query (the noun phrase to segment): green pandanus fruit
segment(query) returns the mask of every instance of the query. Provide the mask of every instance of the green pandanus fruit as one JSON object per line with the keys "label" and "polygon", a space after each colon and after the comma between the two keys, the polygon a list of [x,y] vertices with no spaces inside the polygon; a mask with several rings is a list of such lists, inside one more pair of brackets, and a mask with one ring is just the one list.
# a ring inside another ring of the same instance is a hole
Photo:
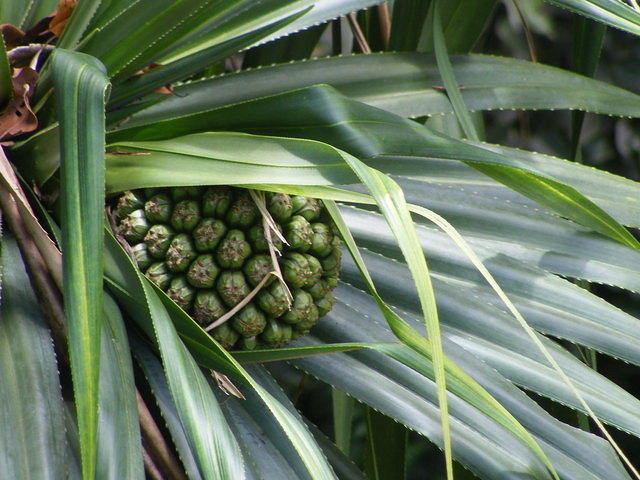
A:
{"label": "green pandanus fruit", "polygon": [[[224,186],[157,188],[125,192],[115,201],[114,210],[118,233],[129,243],[133,257],[141,271],[225,348],[246,350],[280,347],[309,332],[319,319],[330,311],[334,302],[332,291],[337,285],[341,259],[340,240],[335,234],[324,206],[319,200],[280,193],[266,194],[264,204],[275,223],[278,232],[266,231],[264,219],[250,192],[246,189]],[[275,276],[274,257],[282,276],[282,281]]]}

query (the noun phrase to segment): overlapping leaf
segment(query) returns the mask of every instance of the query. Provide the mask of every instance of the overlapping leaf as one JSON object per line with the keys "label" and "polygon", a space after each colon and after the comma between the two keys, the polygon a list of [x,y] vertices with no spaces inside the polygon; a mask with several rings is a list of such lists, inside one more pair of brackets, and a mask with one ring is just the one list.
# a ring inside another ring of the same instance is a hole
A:
{"label": "overlapping leaf", "polygon": [[[222,455],[213,461],[226,462],[237,462],[237,446],[227,430],[224,437],[217,438],[227,443],[222,452],[206,446],[201,442],[212,432],[201,430],[191,419],[214,414],[213,394],[209,386],[199,381],[199,390],[192,390],[196,370],[193,358],[209,368],[221,371],[236,378],[247,388],[256,392],[262,403],[289,440],[312,480],[326,480],[334,478],[333,472],[322,456],[307,430],[302,426],[277,402],[252,379],[232,357],[189,317],[159,290],[152,290],[145,279],[139,279],[134,266],[113,237],[109,237],[106,273],[112,290],[127,307],[142,328],[153,338],[157,338],[165,370],[183,370],[182,377],[172,377],[173,372],[169,372],[167,379],[182,424],[203,476],[207,478],[205,471],[214,471],[208,459],[209,455]],[[207,401],[209,410],[197,404],[187,405],[196,393],[202,396]],[[187,373],[181,363],[174,361],[180,351],[181,358],[188,358],[189,369],[194,373]],[[213,431],[220,428],[229,429],[222,416],[211,427]],[[151,317],[146,302],[152,292],[155,296]],[[166,338],[157,336],[159,320],[163,322],[161,334]],[[184,344],[178,337],[174,328],[183,336]],[[217,441],[208,436],[208,443]],[[170,357],[172,363],[166,364]],[[171,324],[172,319],[176,327]]]}
{"label": "overlapping leaf", "polygon": [[[412,117],[452,112],[451,105],[440,88],[442,84],[433,55],[414,53],[378,53],[378,54],[323,58],[272,66],[215,77],[190,83],[177,87],[178,97],[167,98],[135,115],[126,126],[144,124],[196,113],[243,101],[317,84],[329,84],[345,95],[357,100],[405,117]],[[636,117],[640,115],[640,98],[636,95],[610,84],[592,79],[558,68],[517,59],[484,55],[453,55],[451,59],[456,78],[462,87],[460,91],[470,110],[519,109],[573,109],[605,114]]]}
{"label": "overlapping leaf", "polygon": [[54,81],[60,115],[62,241],[65,309],[69,339],[70,357],[78,417],[83,478],[93,478],[95,471],[97,428],[102,300],[102,256],[94,253],[103,249],[102,214],[104,199],[104,113],[105,97],[108,81],[98,61],[88,56],[58,49],[52,61]]}
{"label": "overlapping leaf", "polygon": [[212,110],[206,110],[148,125],[141,125],[112,133],[112,138],[154,139],[171,137],[205,129],[234,129],[256,133],[314,139],[328,143],[362,159],[379,158],[385,163],[377,167],[387,173],[386,164],[402,165],[405,160],[424,160],[432,158],[441,158],[465,162],[513,189],[528,196],[545,206],[579,223],[635,248],[640,247],[637,240],[605,211],[592,202],[571,186],[571,182],[562,183],[543,168],[513,156],[507,156],[490,148],[463,142],[389,113],[343,97],[329,87],[317,86]]}
{"label": "overlapping leaf", "polygon": [[2,380],[0,419],[3,427],[0,431],[0,443],[3,453],[0,457],[0,469],[7,478],[38,478],[50,480],[67,477],[66,457],[69,453],[66,447],[64,431],[64,408],[56,365],[56,359],[49,331],[32,290],[17,244],[10,234],[5,233],[0,244],[0,274],[2,278],[0,309],[0,376]]}
{"label": "overlapping leaf", "polygon": [[640,36],[640,13],[630,5],[621,1],[611,0],[545,0],[556,6],[570,10],[610,26],[621,29]]}

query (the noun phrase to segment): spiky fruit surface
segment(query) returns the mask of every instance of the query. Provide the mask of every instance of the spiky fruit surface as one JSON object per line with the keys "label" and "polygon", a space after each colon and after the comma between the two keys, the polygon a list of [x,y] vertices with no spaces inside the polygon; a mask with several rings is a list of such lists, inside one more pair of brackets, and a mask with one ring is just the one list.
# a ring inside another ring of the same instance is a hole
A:
{"label": "spiky fruit surface", "polygon": [[[327,214],[321,202],[314,199],[277,193],[266,195],[265,205],[287,245],[272,232],[269,239],[265,234],[262,215],[247,190],[233,187],[217,186],[213,187],[194,187],[158,188],[126,192],[117,201],[114,212],[118,222],[118,231],[129,243],[139,268],[202,326],[206,328],[242,302],[241,308],[225,322],[208,332],[227,349],[251,349],[282,346],[308,332],[332,307],[334,300],[331,292],[337,284],[341,256],[340,241],[331,228]],[[274,270],[270,244],[281,254],[277,261],[288,289],[293,297],[290,302],[285,286],[269,273]],[[242,303],[251,292],[259,287],[259,291],[247,302]]]}

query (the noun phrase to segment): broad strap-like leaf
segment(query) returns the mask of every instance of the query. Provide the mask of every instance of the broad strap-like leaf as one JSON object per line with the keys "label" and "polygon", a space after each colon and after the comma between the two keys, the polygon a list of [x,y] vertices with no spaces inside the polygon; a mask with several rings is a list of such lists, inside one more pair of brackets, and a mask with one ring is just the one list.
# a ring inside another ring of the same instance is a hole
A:
{"label": "broad strap-like leaf", "polygon": [[[602,207],[621,224],[633,227],[640,227],[640,189],[635,181],[600,170],[550,156],[493,144],[466,142],[500,154],[504,158],[513,158],[514,165],[526,163],[532,168],[574,188]],[[397,175],[427,182],[436,182],[449,183],[450,188],[465,189],[468,179],[473,187],[487,193],[492,190],[495,183],[486,177],[473,172],[465,165],[449,161],[444,152],[438,152],[440,158],[388,156],[367,160],[368,164],[393,176]],[[524,202],[532,208],[541,208],[533,202]],[[512,201],[519,199],[519,195],[512,197],[500,195]],[[554,214],[544,208],[543,212]]]}
{"label": "broad strap-like leaf", "polygon": [[[371,276],[348,228],[338,211],[334,202],[325,201],[325,205],[346,244],[360,275],[360,279],[374,300],[395,336],[420,355],[428,359],[434,363],[434,372],[438,393],[438,404],[442,405],[442,382],[438,381],[438,355],[443,355],[441,360],[448,376],[448,382],[452,391],[461,394],[463,398],[507,429],[523,442],[538,458],[546,467],[554,479],[558,476],[548,459],[528,433],[495,399],[478,385],[463,371],[440,352],[433,352],[433,342],[427,342],[403,319],[384,302],[377,291]],[[444,449],[446,454],[446,430],[443,426],[443,439]],[[447,464],[447,476],[453,475],[452,465]],[[425,310],[424,298],[419,298],[423,315]],[[393,224],[387,217],[388,226],[393,229]],[[410,257],[403,251],[405,259],[410,261]],[[415,281],[415,266],[411,273]],[[423,364],[418,364],[418,369],[423,368]],[[415,288],[412,282],[410,288]],[[399,240],[399,247],[403,248]]]}
{"label": "broad strap-like leaf", "polygon": [[85,55],[59,49],[53,54],[52,65],[54,83],[60,117],[62,242],[64,285],[64,297],[70,357],[80,436],[83,478],[94,479],[96,456],[101,325],[102,313],[102,280],[103,256],[95,254],[103,250],[104,160],[104,106],[108,82],[104,71],[97,60]]}
{"label": "broad strap-like leaf", "polygon": [[394,234],[405,259],[411,270],[412,279],[419,298],[434,365],[436,382],[438,387],[438,405],[440,409],[443,434],[443,444],[447,474],[447,478],[453,478],[453,466],[446,394],[445,359],[442,349],[439,322],[436,304],[426,259],[420,246],[413,222],[401,190],[393,180],[374,169],[367,166],[353,157],[347,156],[346,161],[371,193]]}
{"label": "broad strap-like leaf", "polygon": [[157,292],[146,279],[140,276],[141,281],[161,356],[168,384],[182,424],[192,449],[195,453],[203,479],[234,478],[245,478],[243,458],[237,454],[238,445],[223,415],[218,402],[215,397],[202,372],[178,336]]}
{"label": "broad strap-like leaf", "polygon": [[31,287],[19,249],[11,234],[4,232],[0,245],[0,277],[1,281],[0,304],[0,380],[2,384],[0,391],[0,422],[3,426],[0,430],[0,470],[5,478],[54,480],[68,477],[66,457],[69,453],[65,442],[64,419],[64,409],[55,354],[50,333]]}
{"label": "broad strap-like leaf", "polygon": [[272,65],[276,63],[282,63],[309,58],[312,54],[327,27],[326,25],[320,25],[292,34],[288,36],[248,50],[244,55],[242,67],[244,69],[257,67],[261,65]]}
{"label": "broad strap-like leaf", "polygon": [[[618,286],[633,291],[640,291],[640,275],[634,265],[640,264],[640,253],[603,236],[557,216],[521,195],[487,178],[460,163],[458,168],[448,168],[441,162],[432,162],[443,167],[435,178],[421,179],[394,176],[409,202],[437,212],[451,223],[475,249],[488,249],[522,261],[527,264],[568,277],[584,279],[594,282]],[[425,221],[415,219],[432,229]]]}
{"label": "broad strap-like leaf", "polygon": [[[106,292],[105,299],[103,330],[101,337],[100,394],[99,403],[98,444],[96,478],[109,480],[130,479],[141,480],[145,478],[142,456],[142,449],[133,373],[128,342],[126,337],[122,316],[117,305]],[[66,437],[71,451],[67,461],[69,472],[69,479],[80,479],[80,452],[78,428],[73,402],[67,401],[64,407],[66,420]]]}
{"label": "broad strap-like leaf", "polygon": [[356,350],[363,348],[376,348],[376,345],[364,343],[338,343],[334,344],[327,344],[309,347],[284,347],[276,349],[241,350],[232,352],[232,356],[241,363],[262,363],[288,360],[310,356],[321,355]]}
{"label": "broad strap-like leaf", "polygon": [[[329,84],[345,95],[362,102],[404,117],[416,117],[453,112],[451,105],[442,89],[434,55],[415,53],[375,53],[323,58],[266,67],[223,75],[178,86],[174,97],[157,96],[120,128],[151,123],[185,115],[189,115],[227,105],[317,84]],[[640,96],[605,82],[599,81],[559,68],[518,59],[478,54],[451,56],[452,66],[465,102],[470,110],[524,109],[541,110],[571,109],[611,115],[640,117]]]}
{"label": "broad strap-like leaf", "polygon": [[[250,471],[250,478],[275,478],[285,480],[296,480],[301,477],[288,462],[287,452],[280,451],[274,443],[274,436],[269,432],[265,432],[252,416],[260,413],[260,406],[255,409],[245,401],[234,398],[225,397],[223,407],[225,415],[229,422],[240,445],[240,449],[245,457],[251,459],[247,466]],[[296,462],[295,451],[291,457]]]}
{"label": "broad strap-like leaf", "polygon": [[[422,375],[432,378],[428,364],[414,356],[415,363],[408,363],[403,366],[388,358],[372,352],[354,353],[296,359],[295,364],[326,382],[346,389],[349,394],[373,406],[438,443],[439,437],[433,434],[433,427],[425,417],[428,411],[433,419],[435,415],[428,404],[416,403],[415,394],[433,401],[435,397],[435,386]],[[532,432],[563,478],[628,478],[612,451],[606,443],[594,436],[582,433],[584,441],[577,442],[575,430],[554,419],[524,394],[494,371],[487,368],[481,360],[445,339],[447,353],[494,395]],[[504,463],[503,468],[514,468],[513,464],[530,465],[532,461],[511,437],[501,437],[505,432],[488,426],[481,441],[474,441],[472,432],[483,423],[476,417],[478,410],[467,411],[451,396],[454,450],[457,460],[477,473],[484,471],[484,477],[493,478],[487,469],[494,468],[494,453],[498,464]],[[391,338],[384,321],[376,311],[377,307],[366,294],[354,296],[352,289],[341,287],[337,293],[340,301],[329,315],[321,321],[310,339],[297,341],[298,345],[309,345],[318,340],[329,342],[336,338],[363,338],[383,341]],[[409,373],[409,365],[416,366],[421,374]],[[476,457],[471,453],[475,448],[483,450],[483,454]],[[374,382],[381,387],[373,390],[366,386]],[[471,451],[465,444],[470,441]],[[457,418],[464,418],[463,422],[458,422]],[[346,371],[349,378],[344,378]]]}
{"label": "broad strap-like leaf", "polygon": [[280,20],[226,41],[209,47],[165,65],[159,65],[141,75],[134,76],[118,85],[111,96],[110,101],[112,105],[124,104],[132,99],[151,92],[158,88],[172,83],[197,73],[218,61],[222,60],[249,45],[258,39],[272,32],[296,18],[298,14]]}
{"label": "broad strap-like leaf", "polygon": [[[565,280],[544,271],[544,265],[536,266],[537,255],[519,255],[519,251],[527,248],[503,250],[498,242],[486,241],[480,242],[466,237],[475,252],[507,292],[517,300],[530,314],[536,323],[536,327],[560,337],[574,333],[573,338],[581,343],[597,344],[609,354],[635,363],[639,361],[637,321],[630,315],[613,307],[605,301]],[[481,277],[465,256],[446,235],[421,224],[417,230],[423,247],[433,265],[432,269],[440,275],[457,279],[486,292],[483,297],[491,297],[490,289],[482,287],[483,283]],[[392,235],[379,214],[350,207],[343,207],[341,212],[359,245],[369,250],[397,260],[402,258]],[[631,267],[625,270],[617,269],[637,285],[639,273]],[[571,261],[582,263],[580,258],[567,256],[565,264]],[[640,256],[631,251],[626,258],[633,261]],[[576,329],[580,317],[584,323],[584,328]],[[620,260],[624,259],[624,247],[620,246]],[[554,316],[558,321],[561,317],[563,322],[554,322]],[[600,246],[606,248],[606,242]]]}
{"label": "broad strap-like leaf", "polygon": [[329,87],[317,86],[214,110],[206,111],[158,123],[151,126],[117,132],[117,137],[160,138],[206,129],[234,129],[257,133],[308,138],[326,142],[359,158],[378,157],[392,164],[391,158],[444,158],[465,162],[519,192],[529,196],[543,205],[579,223],[635,248],[640,248],[638,241],[611,216],[572,187],[559,182],[551,175],[534,167],[529,163],[503,155],[481,145],[465,143],[392,114],[354,101],[340,95]]}
{"label": "broad strap-like leaf", "polygon": [[314,7],[298,20],[271,35],[259,43],[265,43],[288,35],[295,32],[301,31],[336,18],[349,13],[372,6],[379,2],[375,0],[299,0],[296,5],[302,8],[311,6]]}
{"label": "broad strap-like leaf", "polygon": [[152,185],[156,186],[206,184],[241,184],[263,177],[273,183],[288,183],[304,185],[323,185],[352,183],[358,180],[344,160],[343,153],[321,142],[282,138],[273,138],[228,132],[211,132],[158,142],[122,142],[110,145],[107,161],[107,192],[115,192]]}
{"label": "broad strap-like leaf", "polygon": [[[498,370],[506,377],[518,384],[578,409],[583,408],[572,391],[549,366],[544,357],[518,323],[498,306],[488,302],[495,292],[480,292],[474,287],[461,283],[459,279],[450,281],[436,273],[434,281],[439,300],[438,307],[442,316],[445,336],[481,358]],[[640,411],[640,405],[637,399],[590,369],[552,342],[540,337],[543,344],[580,392],[603,420],[622,429],[640,434],[640,415],[627,413]],[[396,261],[387,259],[378,254],[366,253],[365,259],[376,283],[385,297],[393,299],[390,304],[400,309],[413,329],[419,325],[420,308],[411,285],[395,279],[409,277],[407,269]],[[354,264],[346,261],[343,270],[344,280],[360,289],[367,288]],[[523,311],[533,326],[540,328],[530,309],[519,298],[509,293],[518,308]],[[576,333],[568,336],[574,338],[594,327],[587,322],[581,322],[572,326]],[[355,308],[357,295],[352,295],[347,302]],[[557,321],[559,328],[568,329],[567,321]],[[357,307],[361,311],[371,311],[369,307]],[[362,295],[360,305],[364,303],[366,295]]]}
{"label": "broad strap-like leaf", "polygon": [[102,3],[107,3],[103,0],[95,0],[91,1],[84,1],[74,5],[72,14],[62,33],[61,37],[57,43],[57,47],[63,49],[74,49],[83,40],[83,36],[87,33],[96,33],[88,30],[90,22],[91,22]]}
{"label": "broad strap-like leaf", "polygon": [[[305,9],[293,0],[269,0],[257,3],[249,0],[231,0],[223,4],[206,0],[182,0],[170,2],[158,2],[154,0],[141,0],[136,2],[114,2],[103,11],[101,17],[94,22],[99,29],[85,41],[81,47],[82,51],[97,57],[105,64],[114,82],[120,82],[153,63],[167,63],[192,55],[282,20]],[[166,55],[177,48],[181,51],[174,54]]]}

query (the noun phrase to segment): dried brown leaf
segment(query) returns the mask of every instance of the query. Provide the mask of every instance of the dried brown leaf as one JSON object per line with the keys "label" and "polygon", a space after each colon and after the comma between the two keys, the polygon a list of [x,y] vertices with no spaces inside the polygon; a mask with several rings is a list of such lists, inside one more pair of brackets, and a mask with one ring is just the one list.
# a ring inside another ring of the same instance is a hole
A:
{"label": "dried brown leaf", "polygon": [[59,37],[60,37],[70,18],[77,4],[77,0],[60,0],[57,8],[49,25],[48,31]]}
{"label": "dried brown leaf", "polygon": [[0,115],[0,140],[4,140],[21,134],[30,132],[36,129],[38,124],[37,118],[30,106],[30,100],[33,94],[38,76],[37,72],[31,68],[27,68],[15,69],[12,80],[13,84],[13,95],[4,111]]}
{"label": "dried brown leaf", "polygon": [[14,48],[23,44],[25,36],[25,32],[18,28],[10,24],[0,24],[0,31],[3,37],[6,49],[10,50]]}
{"label": "dried brown leaf", "polygon": [[242,393],[233,383],[227,376],[218,372],[212,370],[211,373],[213,377],[216,381],[219,387],[225,394],[234,396],[240,399],[245,399],[245,397]]}

